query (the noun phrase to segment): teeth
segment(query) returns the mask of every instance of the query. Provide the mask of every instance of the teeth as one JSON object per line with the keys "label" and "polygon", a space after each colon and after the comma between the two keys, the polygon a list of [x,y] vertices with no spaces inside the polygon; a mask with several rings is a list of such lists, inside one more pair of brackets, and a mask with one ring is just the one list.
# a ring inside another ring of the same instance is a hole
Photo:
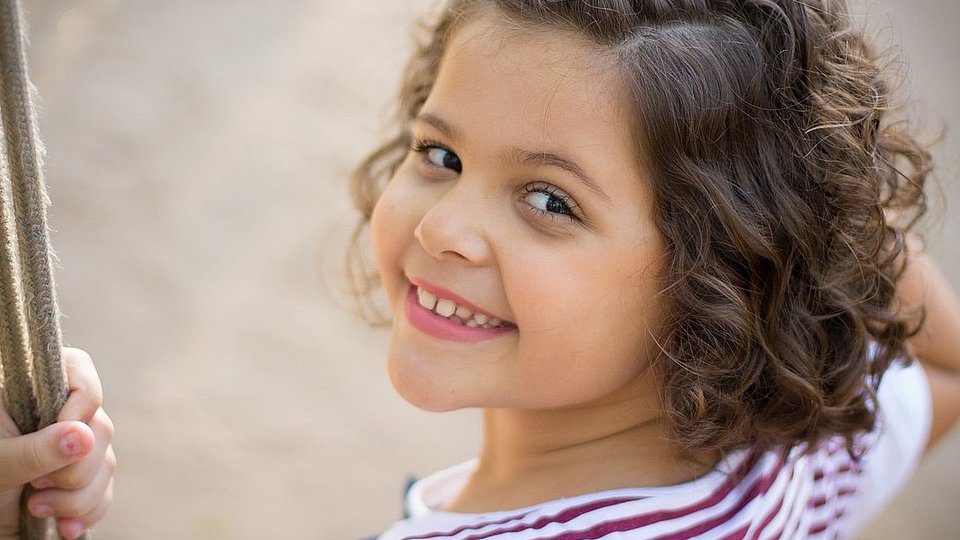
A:
{"label": "teeth", "polygon": [[417,292],[418,296],[419,304],[423,307],[429,310],[433,310],[437,303],[437,297],[421,288],[418,288]]}
{"label": "teeth", "polygon": [[449,317],[455,313],[457,306],[453,301],[445,299],[439,299],[435,308],[436,313],[444,317]]}
{"label": "teeth", "polygon": [[503,323],[501,319],[489,316],[482,313],[475,313],[468,308],[458,305],[451,300],[440,298],[418,287],[417,290],[418,301],[421,306],[441,316],[471,328],[484,328],[488,329],[501,327]]}

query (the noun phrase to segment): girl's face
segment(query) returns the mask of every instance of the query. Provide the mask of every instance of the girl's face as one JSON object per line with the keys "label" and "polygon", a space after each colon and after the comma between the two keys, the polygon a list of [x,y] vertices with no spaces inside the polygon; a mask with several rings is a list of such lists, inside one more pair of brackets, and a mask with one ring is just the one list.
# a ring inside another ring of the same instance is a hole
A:
{"label": "girl's face", "polygon": [[573,34],[558,31],[524,31],[482,16],[462,26],[450,40],[433,90],[412,127],[415,144],[379,199],[370,224],[380,272],[393,312],[393,328],[388,369],[396,389],[411,403],[427,410],[448,410],[472,406],[502,408],[560,408],[602,403],[654,391],[648,369],[658,317],[657,278],[664,246],[651,218],[651,199],[628,120],[630,108],[614,59]]}

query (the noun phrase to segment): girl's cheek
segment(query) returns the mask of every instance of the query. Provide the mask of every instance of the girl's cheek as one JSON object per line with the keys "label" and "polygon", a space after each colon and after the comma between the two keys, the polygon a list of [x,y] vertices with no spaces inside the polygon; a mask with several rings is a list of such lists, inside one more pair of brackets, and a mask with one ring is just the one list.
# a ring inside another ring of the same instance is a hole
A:
{"label": "girl's cheek", "polygon": [[395,300],[396,293],[402,278],[402,255],[413,237],[414,217],[403,200],[403,190],[398,179],[392,179],[387,186],[374,208],[370,224],[371,239],[376,257],[379,272],[386,292],[391,302]]}
{"label": "girl's cheek", "polygon": [[370,225],[371,240],[376,258],[379,272],[388,293],[392,292],[393,281],[391,268],[391,260],[396,259],[394,252],[397,247],[390,234],[391,215],[393,211],[393,206],[389,197],[389,187],[381,196],[374,208],[371,218]]}

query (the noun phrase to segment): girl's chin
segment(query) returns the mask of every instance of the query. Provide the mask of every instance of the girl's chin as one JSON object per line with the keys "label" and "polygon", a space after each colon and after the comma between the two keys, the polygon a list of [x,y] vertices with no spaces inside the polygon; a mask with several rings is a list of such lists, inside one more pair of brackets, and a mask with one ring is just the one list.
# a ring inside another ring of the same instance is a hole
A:
{"label": "girl's chin", "polygon": [[471,406],[461,402],[460,396],[447,385],[440,385],[436,375],[427,374],[398,358],[391,352],[388,357],[388,371],[391,382],[398,395],[413,406],[427,412],[447,412],[465,408]]}
{"label": "girl's chin", "polygon": [[407,387],[401,387],[394,383],[394,387],[399,396],[411,405],[425,412],[438,413],[449,412],[467,408],[467,406],[454,404],[447,400],[438,399],[437,392],[426,392],[418,390],[414,390]]}

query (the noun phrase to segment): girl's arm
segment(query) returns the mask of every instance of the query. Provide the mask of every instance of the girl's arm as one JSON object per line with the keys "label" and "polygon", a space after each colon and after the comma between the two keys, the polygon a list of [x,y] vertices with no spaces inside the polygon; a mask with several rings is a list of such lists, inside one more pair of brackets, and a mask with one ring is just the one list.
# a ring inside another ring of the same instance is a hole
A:
{"label": "girl's arm", "polygon": [[924,306],[926,313],[925,327],[910,341],[909,346],[922,365],[929,381],[932,403],[932,424],[927,449],[937,442],[950,429],[960,416],[960,302],[947,280],[927,254],[921,251],[913,251],[908,259],[908,264],[899,284],[899,298],[907,306]]}

